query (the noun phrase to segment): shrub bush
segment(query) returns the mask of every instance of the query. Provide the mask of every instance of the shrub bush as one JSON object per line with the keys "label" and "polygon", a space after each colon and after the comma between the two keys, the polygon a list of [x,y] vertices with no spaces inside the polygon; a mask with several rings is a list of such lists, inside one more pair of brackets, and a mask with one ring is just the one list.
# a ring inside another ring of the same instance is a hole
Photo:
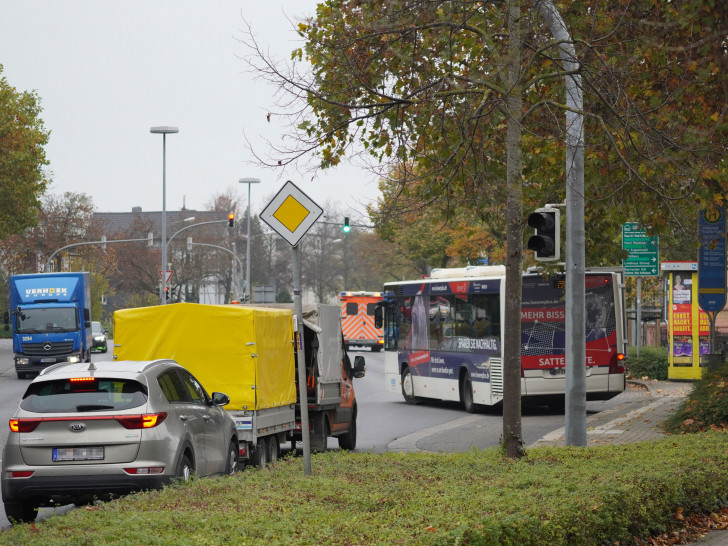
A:
{"label": "shrub bush", "polygon": [[635,379],[645,378],[660,380],[667,380],[668,376],[668,361],[667,348],[663,347],[645,346],[640,348],[639,356],[637,354],[636,347],[629,347],[627,366],[628,368],[628,377]]}
{"label": "shrub bush", "polygon": [[696,381],[691,392],[675,413],[668,419],[664,425],[665,430],[672,433],[687,433],[700,432],[712,429],[728,430],[728,365],[724,364],[716,369],[706,371],[701,379]]}

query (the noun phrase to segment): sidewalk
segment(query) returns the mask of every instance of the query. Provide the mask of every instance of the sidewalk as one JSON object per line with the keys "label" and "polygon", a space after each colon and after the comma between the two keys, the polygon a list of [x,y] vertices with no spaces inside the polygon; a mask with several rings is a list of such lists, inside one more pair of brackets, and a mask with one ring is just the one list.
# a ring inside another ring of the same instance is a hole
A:
{"label": "sidewalk", "polygon": [[[599,412],[587,416],[587,446],[604,445],[612,445],[652,440],[666,436],[660,428],[660,424],[677,408],[692,388],[692,383],[650,380],[645,381],[630,381],[627,390],[619,396],[621,402],[615,406],[610,406],[606,403],[599,403],[606,409],[600,410],[598,405],[591,404],[590,409],[595,409]],[[560,428],[530,445],[529,447],[550,446],[565,446],[565,428]]]}

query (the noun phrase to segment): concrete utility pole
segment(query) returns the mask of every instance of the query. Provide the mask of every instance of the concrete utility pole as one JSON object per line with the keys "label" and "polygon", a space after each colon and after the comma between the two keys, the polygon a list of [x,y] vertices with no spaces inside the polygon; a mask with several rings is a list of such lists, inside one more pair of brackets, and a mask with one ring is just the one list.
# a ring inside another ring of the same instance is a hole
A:
{"label": "concrete utility pole", "polygon": [[566,291],[566,399],[565,425],[567,445],[586,446],[586,388],[585,287],[584,169],[583,96],[579,72],[580,67],[570,35],[563,20],[551,0],[535,0],[541,16],[545,19],[560,50],[565,77],[566,97],[566,253],[565,261]]}

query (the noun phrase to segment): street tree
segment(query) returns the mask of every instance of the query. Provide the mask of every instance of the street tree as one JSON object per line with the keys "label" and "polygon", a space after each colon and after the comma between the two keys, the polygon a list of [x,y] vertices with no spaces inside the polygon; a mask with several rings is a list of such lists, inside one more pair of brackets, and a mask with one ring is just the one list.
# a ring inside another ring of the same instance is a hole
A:
{"label": "street tree", "polygon": [[47,144],[50,132],[45,129],[41,114],[40,97],[34,92],[21,92],[9,84],[3,74],[3,68],[0,64],[0,239],[20,233],[25,229],[37,223],[41,206],[41,197],[45,192],[48,182],[44,169],[48,164],[44,148]]}
{"label": "street tree", "polygon": [[[668,60],[669,55],[650,56],[649,44],[642,49],[626,46],[630,41],[645,44],[652,16],[666,25],[678,22],[673,3],[658,6],[648,2],[621,3],[595,0],[565,7],[565,22],[579,30],[574,41],[554,29],[560,21],[550,0],[491,2],[421,0],[395,1],[329,0],[318,4],[316,16],[297,25],[306,45],[293,52],[291,64],[282,65],[269,58],[251,33],[246,40],[252,51],[248,61],[258,76],[279,86],[282,104],[300,99],[301,109],[288,108],[296,131],[268,154],[270,166],[296,165],[313,151],[323,169],[334,166],[347,156],[368,154],[382,170],[381,177],[395,185],[389,200],[379,203],[379,221],[430,207],[439,208],[443,226],[453,215],[451,209],[477,210],[483,203],[470,199],[472,186],[501,204],[501,221],[487,224],[489,229],[504,225],[506,278],[504,409],[503,443],[507,454],[515,458],[523,452],[520,431],[520,310],[524,204],[561,203],[567,193],[564,183],[576,174],[590,181],[586,191],[596,191],[597,210],[609,213],[594,217],[604,230],[591,234],[592,248],[609,247],[604,256],[615,255],[614,226],[622,216],[634,212],[642,223],[661,228],[660,218],[677,216],[679,198],[707,199],[701,175],[717,156],[705,140],[679,130],[676,89],[683,89],[666,74],[665,86],[649,100],[639,94],[654,89],[644,68],[639,78],[619,68],[625,55],[629,68]],[[586,99],[584,111],[564,100],[566,87],[577,80]],[[585,116],[584,129],[568,147],[564,138],[576,117]],[[586,147],[593,177],[584,177],[580,153]],[[630,31],[622,33],[624,13],[629,11]],[[400,199],[416,193],[404,191],[415,186],[418,200]],[[616,211],[611,205],[620,198],[627,204]],[[668,69],[678,75],[683,59]],[[571,62],[564,62],[564,50],[570,50]],[[579,159],[565,167],[566,157]],[[683,38],[689,27],[681,26]]]}

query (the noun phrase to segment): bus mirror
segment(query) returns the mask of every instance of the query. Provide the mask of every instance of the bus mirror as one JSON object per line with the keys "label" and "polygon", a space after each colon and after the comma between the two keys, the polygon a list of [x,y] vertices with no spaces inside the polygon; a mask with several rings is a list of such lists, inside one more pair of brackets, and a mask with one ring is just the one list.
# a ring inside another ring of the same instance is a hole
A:
{"label": "bus mirror", "polygon": [[375,308],[374,313],[374,320],[375,328],[380,329],[383,327],[383,315],[382,306],[378,304]]}

